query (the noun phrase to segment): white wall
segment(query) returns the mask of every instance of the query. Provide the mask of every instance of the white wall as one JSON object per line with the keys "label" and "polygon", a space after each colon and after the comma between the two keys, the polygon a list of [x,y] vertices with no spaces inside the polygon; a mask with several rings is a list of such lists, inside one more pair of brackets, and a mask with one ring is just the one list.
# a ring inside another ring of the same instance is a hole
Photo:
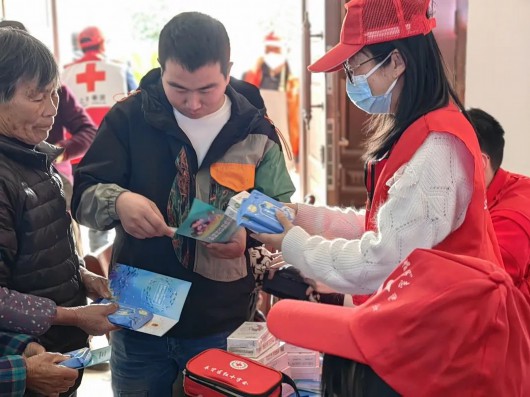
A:
{"label": "white wall", "polygon": [[511,171],[530,175],[530,25],[528,21],[530,16],[530,0],[469,0],[469,9],[466,72],[466,107],[479,107],[490,113],[499,120],[505,130],[506,143],[503,167]]}

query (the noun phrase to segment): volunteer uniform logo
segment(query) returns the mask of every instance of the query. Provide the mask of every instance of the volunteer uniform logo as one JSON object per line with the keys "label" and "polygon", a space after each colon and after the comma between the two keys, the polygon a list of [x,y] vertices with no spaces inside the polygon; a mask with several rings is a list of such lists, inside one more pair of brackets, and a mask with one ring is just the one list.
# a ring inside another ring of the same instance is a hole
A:
{"label": "volunteer uniform logo", "polygon": [[248,364],[244,362],[237,360],[235,360],[230,362],[230,367],[237,370],[244,370],[248,368]]}
{"label": "volunteer uniform logo", "polygon": [[76,75],[76,84],[86,84],[86,88],[87,92],[95,92],[96,82],[101,81],[106,81],[106,75],[105,71],[96,71],[96,63],[87,63],[86,66],[85,71]]}

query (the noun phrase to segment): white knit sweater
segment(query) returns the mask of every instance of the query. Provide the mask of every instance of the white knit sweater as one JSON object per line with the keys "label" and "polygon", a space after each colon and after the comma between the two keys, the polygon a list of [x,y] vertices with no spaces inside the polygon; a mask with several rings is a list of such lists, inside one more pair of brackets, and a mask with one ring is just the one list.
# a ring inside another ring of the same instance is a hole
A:
{"label": "white knit sweater", "polygon": [[462,224],[471,198],[473,186],[473,158],[461,140],[452,135],[444,133],[431,133],[409,162],[400,168],[386,184],[390,187],[387,201],[381,206],[377,214],[377,232],[364,230],[364,211],[312,206],[299,204],[294,226],[285,236],[282,246],[284,260],[298,268],[306,276],[322,282],[339,292],[350,294],[370,294],[376,290],[400,262],[416,248],[431,248],[442,241]]}

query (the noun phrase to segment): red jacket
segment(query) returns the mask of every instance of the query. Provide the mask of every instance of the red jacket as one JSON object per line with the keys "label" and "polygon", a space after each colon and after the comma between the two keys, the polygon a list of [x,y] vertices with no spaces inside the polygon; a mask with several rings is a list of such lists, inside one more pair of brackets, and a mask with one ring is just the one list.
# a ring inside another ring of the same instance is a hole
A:
{"label": "red jacket", "polygon": [[489,186],[487,190],[487,196],[488,206],[506,270],[511,276],[516,284],[526,296],[530,299],[530,178],[499,169]]}

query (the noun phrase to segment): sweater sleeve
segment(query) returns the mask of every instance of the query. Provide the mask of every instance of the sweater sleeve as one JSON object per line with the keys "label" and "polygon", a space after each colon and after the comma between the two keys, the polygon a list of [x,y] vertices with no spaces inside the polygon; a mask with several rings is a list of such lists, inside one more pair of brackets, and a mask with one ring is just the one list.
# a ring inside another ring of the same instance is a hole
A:
{"label": "sweater sleeve", "polygon": [[45,298],[9,290],[6,288],[0,288],[0,321],[2,329],[17,332],[34,335],[42,335],[49,329],[56,314],[56,305],[52,300]]}
{"label": "sweater sleeve", "polygon": [[312,236],[301,227],[293,227],[283,239],[282,250],[285,261],[299,268],[306,276],[322,282],[340,292],[351,294],[369,294],[375,291],[399,263],[416,248],[431,248],[442,241],[462,224],[472,195],[473,159],[463,142],[453,136],[443,133],[431,133],[409,162],[399,169],[387,183],[389,187],[388,199],[380,208],[377,214],[377,232],[367,231],[358,239],[339,238],[330,240],[320,236]]}
{"label": "sweater sleeve", "polygon": [[294,224],[301,227],[307,232],[312,235],[318,235],[328,239],[337,238],[353,239],[360,238],[365,229],[364,225],[365,219],[365,211],[348,208],[343,209],[335,207],[315,206],[303,204],[298,204],[298,209]]}

